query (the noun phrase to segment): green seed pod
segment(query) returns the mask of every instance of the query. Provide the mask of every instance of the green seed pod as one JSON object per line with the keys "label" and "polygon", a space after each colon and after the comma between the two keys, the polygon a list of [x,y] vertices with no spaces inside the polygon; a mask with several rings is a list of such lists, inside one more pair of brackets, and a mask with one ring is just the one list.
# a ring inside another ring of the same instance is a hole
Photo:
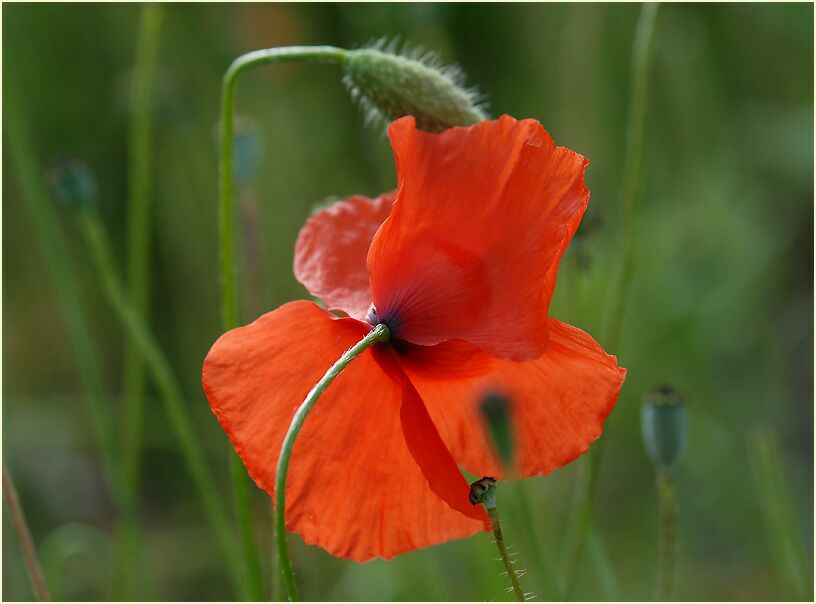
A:
{"label": "green seed pod", "polygon": [[463,87],[464,75],[457,67],[443,67],[432,53],[423,53],[419,50],[397,53],[393,43],[387,46],[381,42],[370,47],[347,52],[343,60],[344,81],[353,99],[360,103],[366,113],[366,122],[390,122],[407,115],[415,116],[418,129],[430,132],[439,132],[451,127],[472,125],[487,118],[480,103],[477,91]]}
{"label": "green seed pod", "polygon": [[688,413],[682,396],[670,386],[664,386],[644,395],[641,411],[641,427],[645,450],[657,473],[666,474],[674,472],[685,450],[688,427]]}
{"label": "green seed pod", "polygon": [[48,172],[46,177],[51,189],[58,200],[73,209],[88,210],[96,208],[97,198],[97,187],[95,178],[92,172],[85,162],[74,158],[57,159]]}

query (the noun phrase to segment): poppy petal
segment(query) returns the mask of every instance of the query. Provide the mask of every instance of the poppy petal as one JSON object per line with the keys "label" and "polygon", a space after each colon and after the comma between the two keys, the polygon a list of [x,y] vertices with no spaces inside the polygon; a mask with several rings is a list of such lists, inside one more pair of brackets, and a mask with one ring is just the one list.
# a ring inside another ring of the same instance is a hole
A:
{"label": "poppy petal", "polygon": [[344,311],[353,318],[364,320],[372,301],[366,258],[373,235],[390,213],[396,193],[390,192],[373,199],[357,195],[326,208],[309,218],[300,232],[295,246],[294,273],[299,282],[314,296],[321,299],[329,309]]}
{"label": "poppy petal", "polygon": [[[370,348],[353,361],[325,392],[310,413],[294,446],[287,481],[287,529],[300,534],[306,543],[317,545],[336,556],[362,561],[377,557],[389,558],[412,549],[470,535],[484,529],[484,523],[459,513],[434,493],[441,488],[437,476],[432,487],[406,444],[400,415],[407,379],[395,380],[393,374],[403,375],[398,365],[383,368],[389,357]],[[370,326],[349,318],[339,318],[309,302],[300,301],[287,304],[249,325],[227,332],[216,342],[205,360],[202,381],[213,410],[255,482],[272,496],[280,446],[295,410],[309,391],[341,354],[365,335]]]}
{"label": "poppy petal", "polygon": [[557,147],[542,126],[535,120],[518,121],[505,115],[498,120],[432,134],[417,130],[412,116],[395,121],[387,130],[396,158],[399,187],[393,211],[375,235],[368,256],[372,293],[379,315],[397,337],[420,345],[433,345],[451,339],[463,339],[478,345],[499,357],[526,361],[540,356],[546,344],[547,311],[555,282],[555,269],[586,208],[589,194],[582,177],[589,160],[563,147]]}
{"label": "poppy petal", "polygon": [[404,437],[414,459],[422,469],[433,490],[454,509],[467,516],[482,521],[487,529],[489,522],[485,510],[480,506],[473,506],[469,500],[470,487],[458,469],[454,459],[442,440],[424,404],[412,384],[407,379],[400,414]]}
{"label": "poppy petal", "polygon": [[517,362],[493,358],[472,344],[461,341],[451,341],[432,347],[406,346],[400,357],[401,365],[422,398],[443,440],[459,464],[470,472],[481,475],[502,476],[505,472],[494,453],[479,405],[487,394],[496,393],[509,398],[509,413],[513,430],[515,466],[522,477],[546,474],[568,463],[588,450],[590,443],[600,436],[604,422],[614,405],[627,372],[618,366],[616,358],[605,353],[598,343],[582,330],[549,318],[549,342],[543,355],[534,361]]}

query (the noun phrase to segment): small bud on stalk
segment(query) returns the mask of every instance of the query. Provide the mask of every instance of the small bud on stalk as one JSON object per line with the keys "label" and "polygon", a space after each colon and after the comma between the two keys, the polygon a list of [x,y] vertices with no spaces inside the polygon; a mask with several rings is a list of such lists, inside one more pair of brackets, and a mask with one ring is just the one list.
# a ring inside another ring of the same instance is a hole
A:
{"label": "small bud on stalk", "polygon": [[511,584],[510,590],[515,594],[518,600],[522,602],[526,601],[526,596],[521,588],[519,581],[520,574],[516,570],[505,545],[496,499],[496,478],[486,476],[472,483],[470,487],[469,501],[473,505],[483,504],[491,522],[494,539],[506,572]]}
{"label": "small bud on stalk", "polygon": [[644,395],[641,411],[641,420],[642,436],[647,455],[659,474],[673,473],[684,453],[688,428],[688,413],[682,396],[670,386],[663,386]]}
{"label": "small bud on stalk", "polygon": [[683,397],[671,386],[664,386],[644,395],[641,416],[642,437],[647,454],[655,469],[658,493],[658,504],[660,520],[658,549],[657,600],[670,601],[673,591],[674,575],[678,544],[677,533],[678,489],[674,474],[685,449],[686,437],[688,429],[688,416]]}
{"label": "small bud on stalk", "polygon": [[463,88],[464,76],[461,70],[455,67],[442,67],[432,53],[423,53],[417,50],[400,54],[396,53],[393,43],[387,46],[381,42],[371,47],[348,51],[341,62],[345,73],[344,81],[353,98],[362,105],[368,122],[393,121],[406,115],[413,115],[416,119],[418,128],[430,132],[439,132],[452,127],[471,125],[487,118],[475,89]]}

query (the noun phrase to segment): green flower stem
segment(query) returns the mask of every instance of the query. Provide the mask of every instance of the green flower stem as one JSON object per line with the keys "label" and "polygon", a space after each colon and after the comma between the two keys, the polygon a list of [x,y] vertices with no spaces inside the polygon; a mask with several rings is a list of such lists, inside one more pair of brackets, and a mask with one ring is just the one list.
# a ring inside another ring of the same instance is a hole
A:
{"label": "green flower stem", "polygon": [[503,538],[498,510],[497,507],[486,507],[487,511],[492,524],[494,538],[508,577],[511,583],[512,589],[518,601],[522,602],[526,601],[525,595],[520,586],[519,580],[513,562],[510,558],[505,544]]}
{"label": "green flower stem", "polygon": [[224,76],[222,86],[220,131],[219,212],[219,237],[221,293],[221,310],[222,328],[226,331],[237,326],[237,293],[235,281],[234,206],[233,150],[234,146],[234,108],[236,87],[239,76],[254,67],[269,64],[304,61],[341,62],[346,53],[344,49],[328,46],[294,46],[253,51],[238,57],[230,66]]}
{"label": "green flower stem", "polygon": [[38,557],[18,495],[5,463],[2,464],[2,475],[3,496],[11,518],[12,524],[17,535],[25,566],[35,595],[38,601],[52,601],[45,579],[41,564]]}
{"label": "green flower stem", "polygon": [[238,525],[244,564],[247,581],[248,599],[255,601],[263,601],[263,583],[260,562],[256,547],[254,542],[249,489],[246,471],[240,459],[230,446],[227,451],[230,478],[232,486],[232,499]]}
{"label": "green flower stem", "polygon": [[677,500],[675,479],[666,473],[659,473],[657,477],[660,522],[659,541],[658,570],[657,599],[661,601],[670,601],[672,597],[674,572],[677,548],[676,535]]}
{"label": "green flower stem", "polygon": [[91,211],[84,211],[79,214],[78,223],[112,306],[130,336],[137,345],[146,367],[159,390],[171,426],[175,433],[181,452],[187,463],[191,478],[204,504],[207,516],[216,534],[217,541],[222,550],[230,579],[237,594],[246,600],[249,594],[245,588],[225,507],[219,495],[215,480],[209,470],[203,450],[196,436],[186,408],[181,390],[169,364],[142,317],[126,295],[114,266],[108,237],[97,215]]}
{"label": "green flower stem", "polygon": [[[345,50],[329,46],[294,46],[253,51],[240,56],[230,65],[223,79],[222,90],[220,132],[219,206],[219,259],[221,295],[221,312],[222,330],[227,331],[236,327],[238,323],[235,267],[234,168],[234,108],[236,87],[239,76],[254,67],[269,64],[302,61],[340,62],[345,55]],[[254,542],[250,508],[247,475],[237,455],[230,449],[228,454],[234,499],[242,543],[242,550],[251,586],[253,599],[262,599],[262,585],[259,559]]]}
{"label": "green flower stem", "polygon": [[[621,220],[617,256],[620,260],[620,266],[610,288],[610,303],[606,317],[602,341],[607,350],[617,351],[619,347],[625,303],[632,278],[634,257],[633,250],[637,192],[642,164],[646,112],[649,88],[649,76],[654,35],[659,5],[655,3],[646,3],[642,7],[638,22],[633,46],[630,94],[623,177],[620,200]],[[579,503],[575,508],[568,527],[567,546],[565,550],[565,586],[567,598],[571,593],[578,563],[589,531],[593,530],[594,503],[599,471],[603,454],[605,440],[601,438],[595,446],[578,484],[577,497]]]}
{"label": "green flower stem", "polygon": [[[282,580],[279,576],[279,564],[277,552],[277,540],[275,537],[274,519],[273,521],[272,532],[273,536],[272,551],[271,551],[269,568],[270,570],[270,588],[269,592],[271,597],[271,601],[280,602],[286,599],[286,595]],[[270,497],[269,504],[273,520],[275,516],[275,510],[274,499]]]}
{"label": "green flower stem", "polygon": [[53,201],[43,186],[42,170],[38,165],[21,99],[16,93],[18,89],[13,84],[8,86],[4,99],[7,114],[11,117],[5,123],[5,133],[20,189],[20,196],[28,208],[49,270],[54,281],[58,304],[71,341],[85,396],[81,397],[86,407],[85,412],[92,424],[104,474],[115,505],[120,515],[117,524],[119,536],[117,558],[122,565],[138,566],[142,564],[141,537],[134,500],[125,485],[115,427],[96,353],[82,306],[77,285],[79,281],[71,263],[67,245],[58,224]]}
{"label": "green flower stem", "polygon": [[[127,266],[127,283],[129,295],[137,312],[147,320],[150,280],[150,226],[152,199],[150,163],[151,158],[152,104],[163,9],[160,4],[146,4],[142,6],[131,95],[131,113],[129,129],[128,213]],[[124,467],[127,485],[132,492],[138,492],[143,419],[144,369],[136,343],[129,337],[125,340],[123,382],[122,446],[124,453]]]}
{"label": "green flower stem", "polygon": [[294,602],[299,599],[298,592],[288,554],[286,539],[285,510],[286,505],[286,481],[291,455],[295,442],[308,414],[322,394],[347,366],[366,349],[379,342],[386,342],[390,337],[390,331],[384,324],[378,324],[359,342],[345,352],[324,375],[310,391],[295,413],[289,428],[284,438],[278,462],[275,483],[275,531],[279,557],[281,576],[286,588],[289,600]]}

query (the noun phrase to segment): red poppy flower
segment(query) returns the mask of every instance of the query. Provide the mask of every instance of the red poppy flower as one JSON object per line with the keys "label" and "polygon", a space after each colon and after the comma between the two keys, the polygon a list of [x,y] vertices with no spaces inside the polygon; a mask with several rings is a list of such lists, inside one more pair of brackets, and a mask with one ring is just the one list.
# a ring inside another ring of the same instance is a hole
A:
{"label": "red poppy flower", "polygon": [[558,263],[587,206],[589,194],[583,180],[587,159],[554,143],[538,121],[503,118],[432,135],[418,130],[411,116],[393,122],[388,131],[397,163],[398,191],[373,199],[354,196],[310,217],[297,240],[294,268],[298,280],[330,309],[347,313],[342,318],[307,301],[291,302],[247,325],[224,334],[213,346],[204,363],[203,384],[213,410],[256,483],[272,495],[279,449],[295,410],[333,362],[380,321],[391,329],[391,341],[368,349],[333,382],[312,411],[294,447],[287,485],[287,528],[334,555],[364,561],[374,557],[388,557],[489,528],[483,508],[469,504],[469,487],[458,467],[475,474],[502,477],[503,470],[490,445],[477,407],[485,393],[499,391],[510,397],[518,471],[522,476],[543,475],[583,454],[600,432],[622,384],[626,372],[585,332],[547,317]]}

